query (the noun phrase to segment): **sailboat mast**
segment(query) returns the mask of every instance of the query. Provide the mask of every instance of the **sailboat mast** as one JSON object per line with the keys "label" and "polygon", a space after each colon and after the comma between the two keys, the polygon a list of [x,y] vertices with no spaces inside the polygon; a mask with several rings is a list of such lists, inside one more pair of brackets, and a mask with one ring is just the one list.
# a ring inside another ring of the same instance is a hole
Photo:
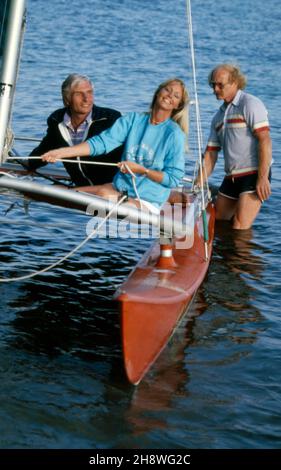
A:
{"label": "sailboat mast", "polygon": [[25,0],[11,0],[7,2],[8,8],[8,17],[5,34],[5,41],[3,47],[3,54],[0,81],[0,160],[2,163],[5,157],[3,151],[5,146],[6,134],[10,118],[17,76],[18,64],[24,27],[25,21]]}

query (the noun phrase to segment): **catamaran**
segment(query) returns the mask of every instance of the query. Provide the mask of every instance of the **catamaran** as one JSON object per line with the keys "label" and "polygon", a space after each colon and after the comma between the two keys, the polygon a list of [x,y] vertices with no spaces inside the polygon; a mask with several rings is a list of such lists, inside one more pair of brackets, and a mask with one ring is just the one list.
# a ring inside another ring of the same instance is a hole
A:
{"label": "catamaran", "polygon": [[[0,146],[1,166],[0,187],[21,193],[26,197],[65,207],[77,209],[87,214],[102,210],[106,219],[111,217],[128,220],[136,224],[157,228],[157,237],[136,267],[117,290],[114,296],[119,305],[120,313],[121,336],[125,370],[129,381],[133,384],[138,384],[163,350],[190,304],[206,274],[211,258],[215,216],[213,205],[204,181],[201,153],[202,141],[196,80],[190,1],[188,3],[188,15],[193,72],[194,92],[198,138],[198,165],[202,188],[198,191],[193,184],[188,192],[186,204],[165,205],[159,215],[145,212],[123,201],[116,203],[86,193],[62,189],[59,185],[42,183],[41,178],[32,180],[24,178],[26,172],[20,165],[8,162],[11,158],[16,159],[18,154],[13,147],[10,128],[12,107],[25,22],[26,9],[25,0],[7,0],[0,4],[1,25],[0,48],[1,59],[0,94]],[[1,282],[15,281],[42,274],[55,265],[29,275],[13,279],[0,279]],[[43,175],[55,180],[58,171],[44,170]],[[85,241],[92,237],[92,232]]]}

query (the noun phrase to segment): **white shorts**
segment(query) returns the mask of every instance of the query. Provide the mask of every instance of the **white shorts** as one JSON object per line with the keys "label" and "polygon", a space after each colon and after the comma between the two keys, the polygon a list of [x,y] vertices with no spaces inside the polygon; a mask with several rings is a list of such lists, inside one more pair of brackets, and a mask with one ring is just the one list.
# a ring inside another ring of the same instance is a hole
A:
{"label": "white shorts", "polygon": [[[149,210],[149,212],[150,212],[157,215],[160,214],[160,208],[147,201],[140,199],[141,205]],[[137,200],[139,201],[139,199],[134,199]]]}

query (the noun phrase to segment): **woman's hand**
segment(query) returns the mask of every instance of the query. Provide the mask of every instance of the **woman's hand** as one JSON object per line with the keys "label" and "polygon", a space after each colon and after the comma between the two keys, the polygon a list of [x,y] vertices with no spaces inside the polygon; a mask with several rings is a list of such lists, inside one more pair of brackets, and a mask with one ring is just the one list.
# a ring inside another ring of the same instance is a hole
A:
{"label": "woman's hand", "polygon": [[117,164],[121,173],[126,174],[139,174],[144,176],[152,181],[156,182],[157,183],[162,183],[163,177],[163,172],[158,170],[150,169],[147,168],[135,162],[129,161],[122,161]]}
{"label": "woman's hand", "polygon": [[47,152],[41,156],[42,160],[49,163],[54,163],[59,160],[67,157],[65,150],[66,148],[60,148],[58,149],[52,150]]}
{"label": "woman's hand", "polygon": [[63,159],[74,158],[78,156],[82,157],[83,156],[89,156],[90,154],[90,149],[89,145],[86,141],[74,146],[64,147],[63,147],[49,151],[45,153],[41,156],[42,160],[49,163],[54,163],[59,160]]}
{"label": "woman's hand", "polygon": [[146,174],[146,168],[143,166],[135,162],[129,161],[123,161],[118,163],[118,166],[121,172],[122,173],[127,174],[131,172],[129,171],[130,169],[132,173],[137,174],[143,175]]}

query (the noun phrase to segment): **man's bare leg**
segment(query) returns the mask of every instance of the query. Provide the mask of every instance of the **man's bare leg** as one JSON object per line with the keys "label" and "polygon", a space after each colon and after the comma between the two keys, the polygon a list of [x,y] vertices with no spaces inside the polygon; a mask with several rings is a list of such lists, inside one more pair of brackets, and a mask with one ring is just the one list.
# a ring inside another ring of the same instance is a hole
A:
{"label": "man's bare leg", "polygon": [[185,205],[192,201],[192,195],[188,194],[188,193],[183,191],[171,190],[168,201],[170,204],[180,204],[178,203]]}
{"label": "man's bare leg", "polygon": [[261,206],[261,202],[256,193],[244,193],[240,195],[235,212],[233,220],[233,228],[242,230],[249,229],[252,225],[260,210]]}
{"label": "man's bare leg", "polygon": [[235,213],[238,202],[236,199],[232,199],[223,195],[219,193],[217,197],[215,206],[216,210],[216,219],[219,220],[226,220],[230,221],[234,215]]}

